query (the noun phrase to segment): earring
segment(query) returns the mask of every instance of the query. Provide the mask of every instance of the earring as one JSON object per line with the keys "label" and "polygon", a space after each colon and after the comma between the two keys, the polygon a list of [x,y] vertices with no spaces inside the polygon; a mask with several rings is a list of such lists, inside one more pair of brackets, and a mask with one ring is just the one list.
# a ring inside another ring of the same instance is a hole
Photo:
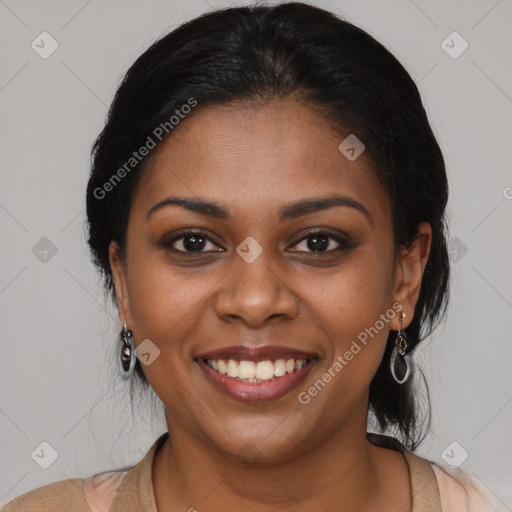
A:
{"label": "earring", "polygon": [[406,317],[406,313],[402,311],[400,314],[400,327],[396,337],[395,344],[391,356],[390,365],[391,373],[395,381],[399,384],[403,384],[408,378],[410,374],[410,356],[406,355],[407,343],[407,337],[405,332],[402,328],[402,322]]}
{"label": "earring", "polygon": [[132,335],[132,331],[127,329],[126,323],[124,325],[120,335],[121,341],[122,343],[120,357],[121,368],[122,372],[121,373],[123,377],[128,378],[132,375],[135,365],[135,350],[133,349],[131,339]]}

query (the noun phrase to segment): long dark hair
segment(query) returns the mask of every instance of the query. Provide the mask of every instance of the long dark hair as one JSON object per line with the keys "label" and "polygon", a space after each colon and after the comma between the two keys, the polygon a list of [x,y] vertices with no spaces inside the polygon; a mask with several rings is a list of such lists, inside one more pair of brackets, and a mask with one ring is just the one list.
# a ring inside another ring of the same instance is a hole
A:
{"label": "long dark hair", "polygon": [[[115,293],[108,253],[109,242],[118,241],[121,260],[125,261],[127,223],[132,195],[155,149],[135,161],[132,155],[144,145],[161,145],[192,108],[232,102],[263,103],[280,99],[294,99],[315,110],[343,134],[352,133],[362,140],[375,172],[391,199],[395,247],[412,245],[420,222],[429,222],[433,232],[431,250],[413,320],[406,330],[411,351],[430,334],[445,313],[448,297],[449,265],[446,237],[445,209],[449,193],[443,156],[429,123],[416,85],[399,61],[368,33],[328,11],[298,1],[271,6],[258,5],[214,10],[183,24],[151,45],[128,70],[113,100],[105,127],[94,143],[92,169],[87,189],[88,240],[94,262],[104,278],[105,290],[115,303]],[[405,385],[398,385],[389,374],[389,363],[395,332],[390,332],[384,357],[369,389],[369,406],[382,430],[397,430],[406,446],[413,451],[421,442],[431,423],[427,386],[427,420],[420,420],[417,399],[410,379]],[[143,385],[149,385],[138,359],[135,373]]]}

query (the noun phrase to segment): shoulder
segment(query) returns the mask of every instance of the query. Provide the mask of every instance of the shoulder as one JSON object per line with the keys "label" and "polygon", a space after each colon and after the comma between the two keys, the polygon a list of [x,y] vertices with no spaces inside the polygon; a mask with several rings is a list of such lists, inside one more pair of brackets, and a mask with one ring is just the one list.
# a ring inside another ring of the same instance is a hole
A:
{"label": "shoulder", "polygon": [[66,510],[70,512],[90,512],[82,490],[83,478],[72,478],[51,483],[37,488],[27,492],[17,497],[2,507],[1,512],[38,512],[62,510]]}
{"label": "shoulder", "polygon": [[90,476],[84,479],[78,478],[67,479],[45,485],[20,495],[3,507],[0,512],[54,512],[62,510],[68,512],[107,512],[127,471],[119,470],[117,471],[110,471]]}
{"label": "shoulder", "polygon": [[[164,443],[168,436],[168,431],[159,437],[153,444],[142,460],[135,464],[119,469],[97,473],[86,478],[75,478],[63,480],[42,486],[19,496],[4,506],[0,506],[0,512],[109,512],[112,507],[124,511],[133,505],[133,496],[137,497],[142,492],[146,500],[151,504],[151,494],[152,490],[151,477],[152,459],[157,449]],[[122,508],[116,508],[116,504],[122,502]]]}
{"label": "shoulder", "polygon": [[484,485],[481,481],[470,473],[460,468],[456,469],[438,463],[404,449],[403,453],[410,467],[411,484],[413,495],[413,502],[419,502],[429,510],[442,510],[442,512],[506,512],[512,510],[505,507],[504,502],[497,491],[487,484]]}
{"label": "shoulder", "polygon": [[435,475],[438,486],[442,510],[449,512],[453,511],[474,512],[495,512],[506,511],[499,497],[489,488],[485,487],[468,473],[462,470],[455,470],[445,467],[431,461],[431,466]]}

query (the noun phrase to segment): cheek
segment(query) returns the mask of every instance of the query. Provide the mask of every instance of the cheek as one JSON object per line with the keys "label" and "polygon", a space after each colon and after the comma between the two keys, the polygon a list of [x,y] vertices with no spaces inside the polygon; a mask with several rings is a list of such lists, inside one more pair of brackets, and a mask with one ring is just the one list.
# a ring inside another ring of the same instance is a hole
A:
{"label": "cheek", "polygon": [[314,313],[327,328],[326,332],[331,344],[331,353],[327,357],[330,365],[334,360],[339,362],[336,373],[345,375],[341,380],[349,379],[358,381],[362,384],[369,384],[378,367],[383,355],[390,328],[390,321],[396,313],[392,306],[392,283],[390,251],[365,249],[358,252],[356,257],[338,270],[335,275],[331,275],[313,288],[309,285],[307,299]]}
{"label": "cheek", "polygon": [[163,345],[161,349],[176,348],[180,345],[173,341],[182,338],[189,326],[195,323],[204,311],[208,296],[215,282],[211,273],[202,273],[194,278],[190,277],[195,270],[172,268],[163,261],[161,256],[157,257],[149,254],[139,258],[134,258],[131,268],[128,268],[131,315],[138,339],[151,338],[158,346]]}
{"label": "cheek", "polygon": [[132,266],[128,268],[131,317],[133,323],[134,341],[137,346],[148,338],[158,349],[151,349],[158,354],[149,364],[143,366],[143,370],[153,389],[163,402],[174,410],[183,411],[190,407],[189,401],[190,395],[184,388],[183,383],[189,379],[190,370],[194,364],[190,357],[188,345],[194,337],[200,319],[204,314],[205,305],[214,282],[206,273],[193,279],[187,277],[187,270],[174,269],[148,253],[147,256],[132,260]]}
{"label": "cheek", "polygon": [[392,296],[392,271],[391,260],[386,251],[369,248],[362,248],[348,261],[332,273],[318,274],[312,284],[310,277],[304,280],[302,289],[298,288],[305,303],[321,315],[322,319],[330,325],[339,327],[334,331],[340,333],[352,331],[356,326],[363,327],[373,324],[380,314],[385,312],[391,305],[390,300]]}

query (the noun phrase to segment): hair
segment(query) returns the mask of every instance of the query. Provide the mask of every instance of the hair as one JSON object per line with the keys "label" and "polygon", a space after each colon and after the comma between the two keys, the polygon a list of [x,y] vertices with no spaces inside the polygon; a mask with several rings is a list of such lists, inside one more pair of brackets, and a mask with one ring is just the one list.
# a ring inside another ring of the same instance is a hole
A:
{"label": "hair", "polygon": [[[198,105],[189,117],[208,105],[223,104],[262,105],[272,101],[293,100],[308,106],[339,130],[340,134],[354,134],[365,144],[365,155],[390,198],[395,252],[401,245],[410,248],[417,238],[419,223],[428,222],[432,229],[431,248],[412,322],[406,330],[410,351],[430,335],[445,313],[448,299],[449,268],[445,212],[448,196],[448,186],[443,155],[430,126],[416,85],[399,61],[368,33],[331,12],[300,2],[290,2],[272,6],[256,5],[215,10],[186,22],[152,44],[129,68],[116,93],[108,113],[106,124],[92,147],[92,168],[87,189],[86,204],[88,239],[93,261],[102,276],[106,294],[116,301],[108,248],[111,241],[117,241],[121,261],[126,262],[126,236],[131,200],[150,159],[172,133],[173,129],[190,109],[186,105]],[[399,386],[390,375],[389,366],[396,333],[390,331],[382,361],[369,388],[369,406],[382,430],[396,429],[406,447],[413,450],[423,441],[422,427],[430,428],[431,413],[427,387],[427,423],[418,418],[418,402],[411,379]],[[134,153],[150,141],[157,147],[143,157],[134,158]],[[135,374],[144,387],[150,386],[137,359]]]}

